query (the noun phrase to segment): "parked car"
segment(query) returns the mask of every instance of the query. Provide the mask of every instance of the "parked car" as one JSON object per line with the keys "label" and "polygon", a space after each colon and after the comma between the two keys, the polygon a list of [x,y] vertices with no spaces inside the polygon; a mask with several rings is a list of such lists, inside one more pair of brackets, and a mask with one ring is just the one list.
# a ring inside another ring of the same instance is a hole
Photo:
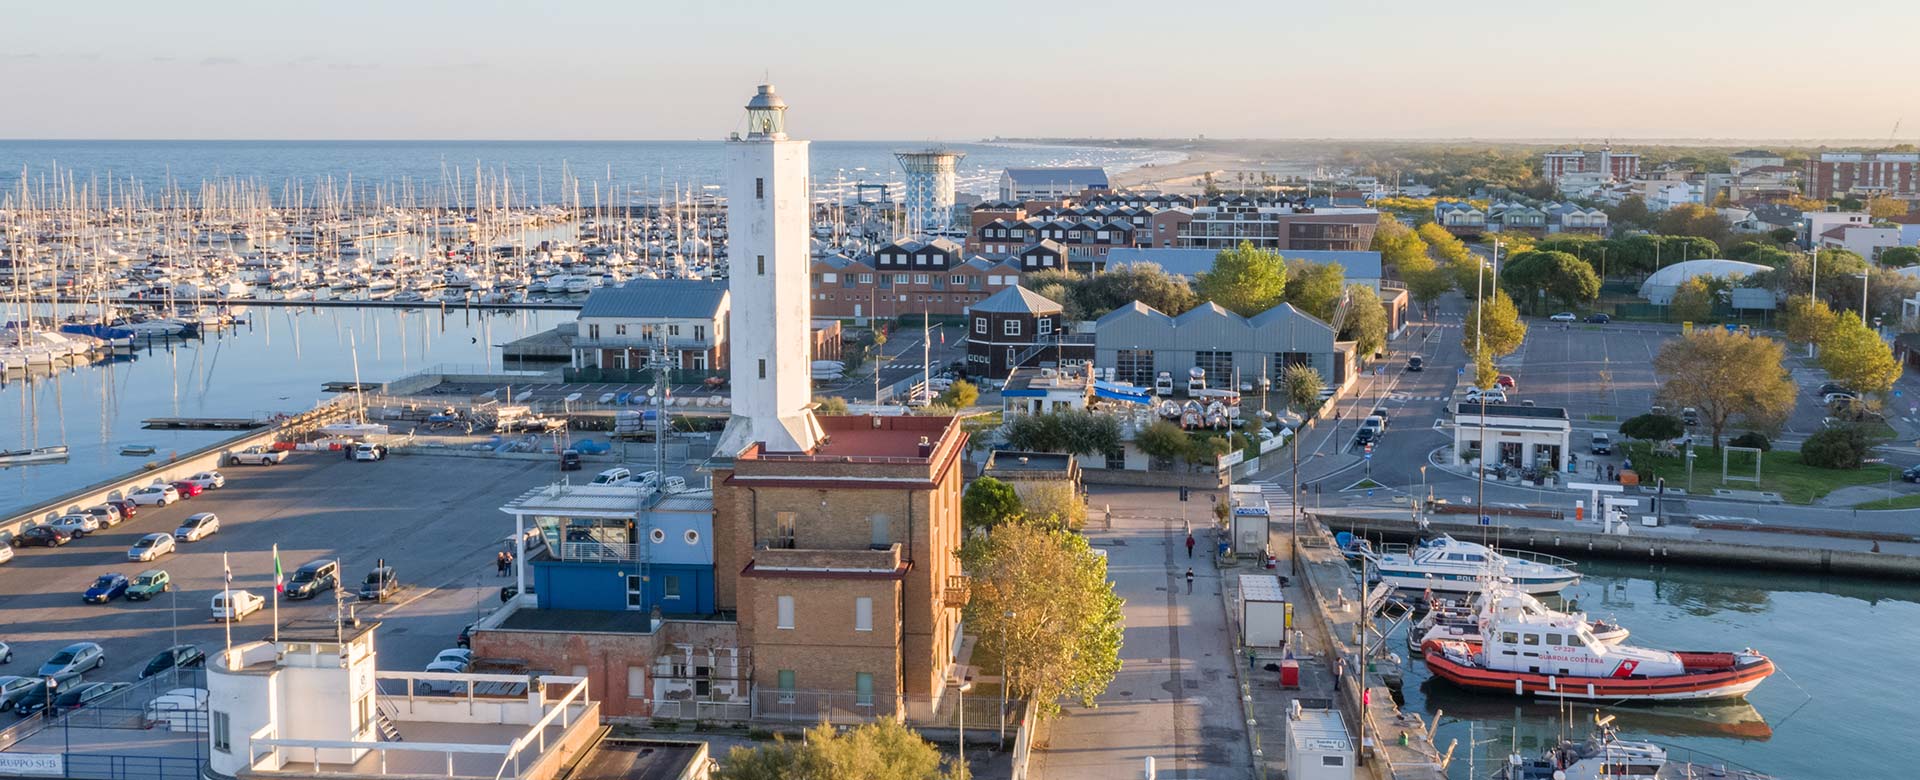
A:
{"label": "parked car", "polygon": [[[38,676],[26,678],[27,683],[10,689],[4,699],[0,699],[0,709],[10,709],[24,715],[45,707],[48,697],[48,682],[52,681],[54,692],[85,684],[81,674],[76,671],[68,671],[49,676]],[[29,702],[35,702],[30,711],[22,711],[21,707]]]}
{"label": "parked car", "polygon": [[1826,393],[1821,400],[1825,404],[1831,405],[1837,402],[1845,402],[1849,404],[1858,400],[1858,396],[1849,391]]}
{"label": "parked car", "polygon": [[65,531],[51,526],[37,526],[26,530],[12,538],[12,545],[18,547],[38,546],[55,547],[64,545],[71,541],[72,536]]}
{"label": "parked car", "polygon": [[0,642],[0,664],[6,664],[12,662],[13,653],[10,645],[4,642]]}
{"label": "parked car", "polygon": [[180,480],[171,483],[171,485],[178,493],[181,499],[189,499],[197,496],[204,492],[204,488],[192,482],[184,480]]}
{"label": "parked car", "polygon": [[138,675],[138,679],[146,679],[176,669],[186,669],[204,666],[206,659],[205,653],[192,644],[179,644],[168,648],[155,655],[145,666]]}
{"label": "parked car", "polygon": [[138,504],[131,500],[126,498],[108,501],[118,507],[123,519],[131,519],[136,516],[137,512]]}
{"label": "parked car", "polygon": [[262,446],[254,446],[228,454],[228,462],[237,465],[255,465],[270,466],[282,463],[287,459],[288,453],[283,450],[276,450]]}
{"label": "parked car", "polygon": [[10,700],[19,692],[32,687],[40,682],[40,678],[17,675],[0,676],[0,705],[11,708]]}
{"label": "parked car", "polygon": [[149,700],[142,715],[141,727],[147,729],[162,729],[175,732],[206,732],[209,726],[209,716],[206,704],[208,692],[205,688],[175,688],[167,691]]}
{"label": "parked car", "polygon": [[123,518],[117,506],[109,504],[101,504],[87,509],[84,513],[95,517],[99,528],[110,528],[122,522]]}
{"label": "parked car", "polygon": [[1585,322],[1596,324],[1607,324],[1611,320],[1610,315],[1602,313],[1596,313],[1585,318]]}
{"label": "parked car", "polygon": [[129,499],[139,505],[164,506],[181,500],[181,493],[175,486],[166,484],[147,486],[134,491],[129,495]]}
{"label": "parked car", "polygon": [[69,645],[57,652],[39,668],[37,674],[41,677],[51,677],[67,673],[77,673],[97,669],[105,664],[105,653],[99,644],[90,642],[80,642]]}
{"label": "parked car", "polygon": [[431,663],[448,662],[459,663],[470,669],[473,661],[473,653],[471,649],[465,648],[451,648],[440,651]]}
{"label": "parked car", "polygon": [[1503,404],[1507,402],[1507,397],[1505,392],[1497,387],[1484,391],[1476,387],[1469,389],[1466,395],[1466,402],[1471,403]]}
{"label": "parked car", "polygon": [[348,459],[356,461],[383,461],[387,454],[387,448],[383,445],[366,443],[362,442],[355,445],[348,451]]}
{"label": "parked car", "polygon": [[363,600],[384,601],[399,590],[399,584],[394,568],[390,566],[382,566],[374,569],[366,576],[358,592],[358,597]]}
{"label": "parked car", "polygon": [[1596,432],[1592,434],[1590,442],[1590,453],[1598,455],[1606,455],[1611,454],[1611,439],[1609,434],[1604,432]]}
{"label": "parked car", "polygon": [[228,593],[224,591],[213,594],[210,604],[214,620],[218,622],[230,621],[235,622],[243,621],[247,615],[261,610],[265,603],[263,598],[245,590],[233,590],[231,594],[231,608],[229,608]]}
{"label": "parked car", "polygon": [[149,569],[136,575],[126,591],[126,596],[129,601],[144,600],[149,600],[171,589],[171,580],[169,572],[159,569]]}
{"label": "parked car", "polygon": [[337,587],[339,566],[334,559],[317,559],[304,564],[297,569],[285,587],[285,593],[288,599],[295,600],[308,599]]}
{"label": "parked car", "polygon": [[50,715],[58,715],[80,709],[133,687],[133,683],[123,682],[94,682],[71,687],[53,699]]}
{"label": "parked car", "polygon": [[1573,312],[1561,312],[1550,316],[1550,321],[1561,322],[1575,322],[1578,318]]}
{"label": "parked car", "polygon": [[582,461],[580,453],[576,450],[572,449],[564,449],[560,454],[560,470],[565,471],[577,471],[582,469]]}
{"label": "parked car", "polygon": [[163,533],[150,533],[142,537],[131,546],[128,552],[128,558],[133,561],[146,562],[152,561],[175,551],[175,540],[171,535]]}
{"label": "parked car", "polygon": [[469,624],[463,627],[457,636],[456,643],[459,648],[470,648],[472,632],[476,624]]}
{"label": "parked car", "polygon": [[626,484],[632,480],[632,474],[630,470],[624,467],[615,467],[600,471],[589,484],[599,486],[616,486]]}
{"label": "parked car", "polygon": [[99,522],[94,516],[76,513],[65,515],[52,522],[51,526],[61,530],[73,537],[82,537],[99,529]]}
{"label": "parked car", "polygon": [[1909,482],[1920,482],[1920,465],[1909,467],[1902,472],[1902,480]]}
{"label": "parked car", "polygon": [[1419,372],[1423,371],[1424,365],[1424,361],[1422,357],[1417,355],[1407,357],[1406,370],[1412,372]]}
{"label": "parked car", "polygon": [[1379,436],[1383,429],[1383,424],[1379,419],[1371,417],[1362,422],[1356,436],[1356,443],[1364,445],[1374,442]]}
{"label": "parked car", "polygon": [[178,541],[189,542],[199,541],[218,532],[220,528],[220,521],[215,513],[198,513],[187,517],[173,533],[174,538]]}
{"label": "parked car", "polygon": [[5,563],[11,561],[15,556],[14,545],[12,543],[0,545],[0,563]]}
{"label": "parked car", "polygon": [[[420,679],[415,681],[415,694],[462,694],[466,692],[467,681],[455,680]],[[456,674],[466,674],[470,667],[470,663],[454,661],[435,660],[424,668],[425,672]]]}
{"label": "parked car", "polygon": [[1698,425],[1699,419],[1697,410],[1692,407],[1684,407],[1681,413],[1682,422],[1687,427],[1694,427]]}
{"label": "parked car", "polygon": [[118,573],[109,573],[100,576],[83,593],[83,601],[87,603],[104,603],[125,595],[130,583],[127,577]]}
{"label": "parked car", "polygon": [[1842,383],[1834,382],[1827,382],[1820,386],[1819,393],[1823,396],[1838,393],[1843,393],[1857,397],[1857,392]]}
{"label": "parked car", "polygon": [[216,470],[200,472],[188,477],[185,481],[203,490],[212,490],[223,488],[226,483],[226,477]]}

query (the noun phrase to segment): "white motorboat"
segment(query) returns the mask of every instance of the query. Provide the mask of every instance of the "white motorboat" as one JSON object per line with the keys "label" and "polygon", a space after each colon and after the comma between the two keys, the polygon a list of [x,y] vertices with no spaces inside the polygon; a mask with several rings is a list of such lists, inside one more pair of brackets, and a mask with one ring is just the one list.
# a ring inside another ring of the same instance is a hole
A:
{"label": "white motorboat", "polygon": [[1722,764],[1699,764],[1672,760],[1665,748],[1654,743],[1620,739],[1613,724],[1614,715],[1595,717],[1595,731],[1583,742],[1562,741],[1538,758],[1528,759],[1515,752],[1494,777],[1498,780],[1680,780],[1696,778],[1714,778],[1718,780],[1772,780],[1770,776]]}
{"label": "white motorboat", "polygon": [[1469,593],[1483,591],[1489,582],[1503,579],[1520,592],[1535,594],[1556,593],[1580,581],[1581,575],[1572,569],[1575,562],[1554,556],[1518,551],[1496,549],[1440,535],[1421,542],[1410,549],[1403,545],[1384,545],[1381,554],[1373,558],[1379,580],[1398,589],[1450,593]]}
{"label": "white motorboat", "polygon": [[0,466],[55,462],[68,460],[69,454],[68,446],[49,446],[20,450],[0,451]]}

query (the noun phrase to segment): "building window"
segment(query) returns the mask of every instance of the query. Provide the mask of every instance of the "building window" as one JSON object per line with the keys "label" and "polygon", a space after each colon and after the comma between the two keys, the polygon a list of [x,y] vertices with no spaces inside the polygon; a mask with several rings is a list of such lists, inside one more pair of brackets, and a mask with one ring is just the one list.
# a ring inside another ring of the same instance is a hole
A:
{"label": "building window", "polygon": [[764,178],[755,178],[755,195],[756,199],[764,199]]}
{"label": "building window", "polygon": [[791,511],[781,511],[775,513],[775,535],[771,547],[779,549],[792,549],[796,547],[796,513]]}
{"label": "building window", "polygon": [[758,367],[758,379],[767,379],[766,359],[758,359],[757,365]]}
{"label": "building window", "polygon": [[930,284],[930,275],[926,274],[916,274],[914,277],[914,283],[920,285],[925,285]]}
{"label": "building window", "polygon": [[627,575],[626,579],[627,593],[627,602],[626,609],[631,610],[640,610],[645,608],[644,580],[641,575]]}
{"label": "building window", "polygon": [[591,339],[600,339],[600,326],[596,324],[590,324],[588,327],[588,337]]}
{"label": "building window", "polygon": [[872,632],[872,609],[873,603],[871,597],[858,597],[855,601],[855,630],[861,632]]}
{"label": "building window", "polygon": [[962,286],[966,284],[967,277],[962,274],[956,274],[950,276],[950,284],[957,286]]}
{"label": "building window", "polygon": [[862,706],[869,707],[873,705],[873,679],[871,674],[866,672],[858,672],[856,676],[856,706]]}
{"label": "building window", "polygon": [[869,273],[861,273],[858,277],[858,284],[873,284],[873,274]]}
{"label": "building window", "polygon": [[1010,336],[1018,336],[1022,334],[1021,321],[1017,319],[1008,319],[1003,322],[1003,335]]}
{"label": "building window", "polygon": [[689,529],[683,534],[683,538],[688,545],[697,545],[700,541],[700,534],[698,530]]}
{"label": "building window", "polygon": [[676,575],[663,575],[662,591],[663,595],[663,599],[668,599],[677,600],[681,598],[681,588],[680,577]]}
{"label": "building window", "polygon": [[1041,318],[1036,320],[1036,334],[1042,336],[1051,334],[1053,330],[1053,321],[1048,318]]}
{"label": "building window", "polygon": [[693,328],[693,336],[696,341],[704,341],[706,337],[705,334],[705,325],[695,325]]}
{"label": "building window", "polygon": [[627,666],[627,698],[640,699],[648,698],[645,681],[645,671],[643,667],[635,666]]}
{"label": "building window", "polygon": [[909,274],[903,273],[894,274],[893,283],[897,285],[903,285],[908,284]]}
{"label": "building window", "polygon": [[765,255],[756,255],[757,269],[758,276],[759,275],[765,276],[766,270]]}
{"label": "building window", "polygon": [[886,549],[891,545],[890,538],[890,518],[882,513],[870,517],[870,546],[874,549]]}
{"label": "building window", "polygon": [[671,337],[676,337],[680,335],[680,326],[677,324],[670,324],[668,327],[668,335]]}
{"label": "building window", "polygon": [[796,683],[794,670],[778,670],[776,688],[778,692],[778,703],[791,704],[795,699],[794,692]]}
{"label": "building window", "polygon": [[988,320],[983,317],[975,318],[975,332],[979,334],[986,334],[988,331]]}
{"label": "building window", "polygon": [[616,324],[614,327],[614,335],[627,335],[627,325],[623,324]]}
{"label": "building window", "polygon": [[211,713],[212,719],[212,744],[214,750],[224,753],[231,753],[230,725],[230,716],[227,712],[214,711]]}
{"label": "building window", "polygon": [[795,610],[794,597],[787,595],[777,596],[777,622],[776,629],[791,630],[795,628]]}

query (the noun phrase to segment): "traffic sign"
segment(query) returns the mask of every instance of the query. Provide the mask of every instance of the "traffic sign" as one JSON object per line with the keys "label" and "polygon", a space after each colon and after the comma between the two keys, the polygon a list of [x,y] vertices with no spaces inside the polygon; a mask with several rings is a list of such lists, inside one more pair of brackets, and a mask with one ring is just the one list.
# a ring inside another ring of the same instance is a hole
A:
{"label": "traffic sign", "polygon": [[1479,516],[1479,521],[1481,525],[1491,525],[1491,516],[1483,514]]}

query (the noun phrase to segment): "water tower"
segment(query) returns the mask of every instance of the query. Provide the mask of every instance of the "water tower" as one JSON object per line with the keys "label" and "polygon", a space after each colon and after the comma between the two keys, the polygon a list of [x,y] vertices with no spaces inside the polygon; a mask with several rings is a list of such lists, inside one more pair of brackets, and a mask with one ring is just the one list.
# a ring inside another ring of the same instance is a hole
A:
{"label": "water tower", "polygon": [[895,153],[896,158],[906,174],[904,200],[907,231],[911,234],[942,235],[951,231],[954,204],[957,162],[964,157],[964,153],[943,148],[932,148],[920,151]]}

